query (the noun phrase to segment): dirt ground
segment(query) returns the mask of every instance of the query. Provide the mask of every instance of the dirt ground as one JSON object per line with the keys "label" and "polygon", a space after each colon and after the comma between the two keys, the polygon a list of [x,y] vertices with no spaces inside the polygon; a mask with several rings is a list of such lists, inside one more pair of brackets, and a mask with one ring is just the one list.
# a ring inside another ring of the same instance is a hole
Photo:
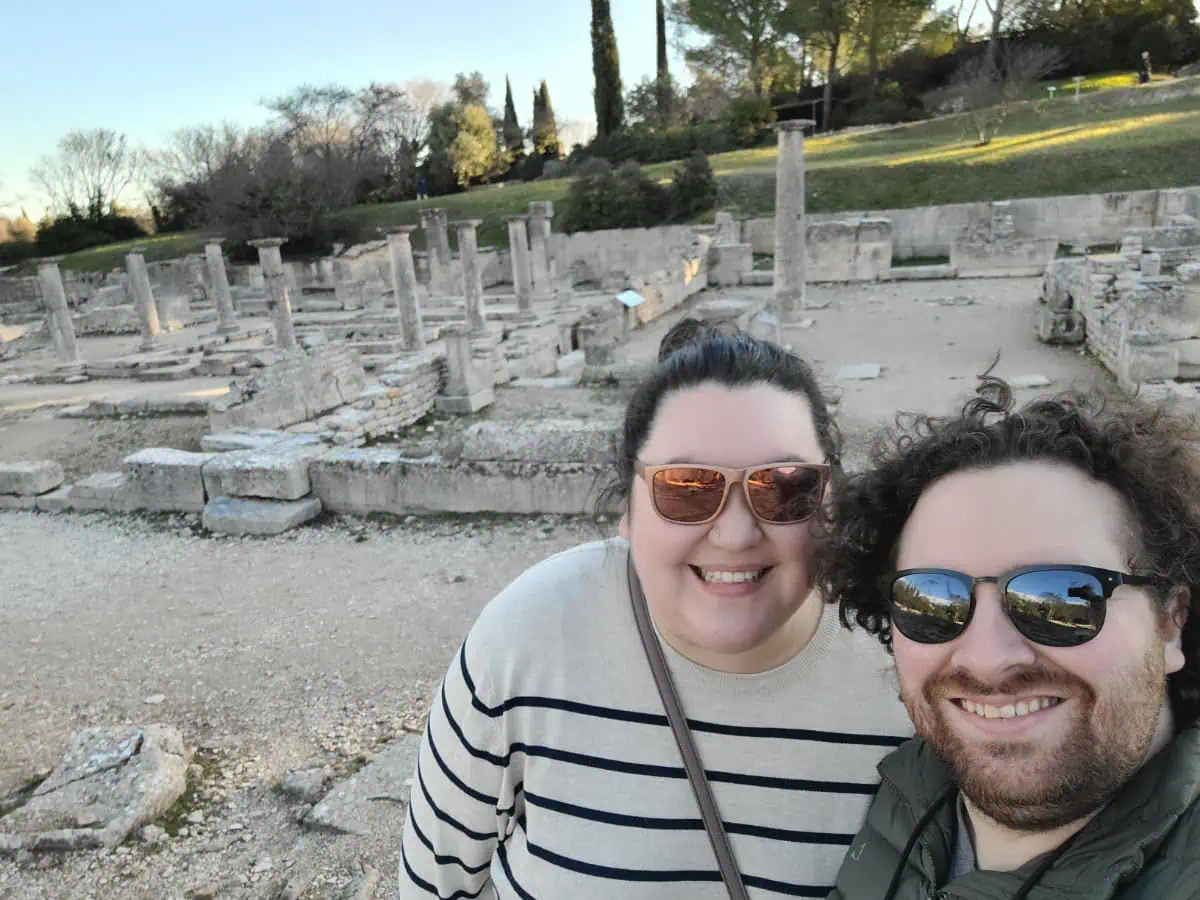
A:
{"label": "dirt ground", "polygon": [[[375,897],[393,895],[403,806],[396,805],[389,825],[367,836],[337,836],[305,830],[295,821],[300,809],[274,789],[290,769],[322,762],[349,772],[394,736],[420,730],[426,704],[454,651],[482,605],[523,569],[557,550],[606,534],[613,524],[551,517],[452,517],[399,520],[323,519],[313,525],[273,539],[226,539],[205,535],[194,516],[127,516],[0,513],[0,797],[55,764],[70,733],[82,726],[161,722],[180,728],[205,772],[186,809],[201,821],[161,844],[131,843],[116,850],[0,858],[0,899],[97,898],[112,900],[198,900],[205,897],[268,899],[284,880],[306,887],[302,900],[329,900],[365,861],[383,874]],[[832,305],[810,313],[811,325],[787,330],[784,340],[812,362],[838,402],[851,467],[861,464],[868,434],[902,410],[948,411],[974,388],[976,376],[1001,352],[997,375],[1044,375],[1058,388],[1108,379],[1085,355],[1036,343],[1030,326],[1037,279],[813,288],[813,298]],[[194,449],[204,429],[202,417],[90,421],[58,418],[51,408],[14,400],[16,385],[0,391],[0,457],[45,456],[63,460],[70,475],[115,468],[125,453],[152,445]],[[619,416],[624,394],[620,389],[523,387],[500,390],[490,417]],[[623,352],[629,359],[651,359],[668,321],[641,332]],[[872,381],[838,381],[842,365],[880,363],[882,376]],[[423,423],[406,439],[435,446],[456,423]],[[766,297],[753,288],[731,296]],[[1018,392],[1025,399],[1047,389]]]}

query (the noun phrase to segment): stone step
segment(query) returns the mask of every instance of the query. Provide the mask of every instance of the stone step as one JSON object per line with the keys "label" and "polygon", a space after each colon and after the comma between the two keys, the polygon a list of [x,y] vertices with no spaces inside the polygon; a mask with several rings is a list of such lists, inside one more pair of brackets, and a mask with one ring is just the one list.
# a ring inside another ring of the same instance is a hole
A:
{"label": "stone step", "polygon": [[348,347],[364,356],[396,355],[406,352],[403,342],[398,339],[372,339],[370,340],[359,340],[346,342]]}
{"label": "stone step", "polygon": [[319,516],[322,511],[322,503],[320,499],[311,496],[292,501],[262,500],[218,496],[208,501],[203,514],[203,525],[209,531],[233,535],[277,535],[303,524]]}
{"label": "stone step", "polygon": [[741,284],[752,286],[769,286],[774,284],[774,270],[754,270],[748,273],[744,273],[741,278]]}
{"label": "stone step", "polygon": [[137,380],[150,382],[180,380],[196,376],[201,373],[202,360],[198,357],[175,365],[134,371],[133,375]]}
{"label": "stone step", "polygon": [[890,279],[894,281],[911,281],[952,279],[957,277],[957,268],[947,264],[941,265],[905,266],[891,267],[889,275]]}

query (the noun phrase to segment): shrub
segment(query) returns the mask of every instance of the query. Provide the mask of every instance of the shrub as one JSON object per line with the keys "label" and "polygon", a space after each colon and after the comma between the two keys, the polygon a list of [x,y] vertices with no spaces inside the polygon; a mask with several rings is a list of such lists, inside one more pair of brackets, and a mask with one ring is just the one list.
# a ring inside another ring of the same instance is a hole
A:
{"label": "shrub", "polygon": [[661,223],[669,214],[671,198],[668,191],[646,176],[636,162],[628,162],[615,172],[602,160],[593,160],[587,166],[587,171],[571,183],[562,223],[563,229],[568,232],[622,228],[649,227]]}
{"label": "shrub", "polygon": [[532,181],[536,180],[542,176],[545,165],[545,159],[540,153],[534,152],[525,158],[520,167],[520,177],[522,181]]}
{"label": "shrub", "polygon": [[688,159],[684,165],[676,168],[671,189],[671,216],[674,221],[690,221],[700,214],[714,208],[717,204],[718,186],[707,156],[702,151],[696,151]]}
{"label": "shrub", "polygon": [[93,247],[120,241],[126,241],[145,236],[146,232],[133,217],[118,214],[110,207],[107,211],[94,203],[85,213],[72,203],[67,214],[39,225],[35,245],[38,256],[54,256],[68,254]]}
{"label": "shrub", "polygon": [[761,143],[771,135],[771,125],[776,117],[767,97],[749,97],[732,100],[726,108],[722,117],[722,125],[731,143],[739,147],[750,147]]}

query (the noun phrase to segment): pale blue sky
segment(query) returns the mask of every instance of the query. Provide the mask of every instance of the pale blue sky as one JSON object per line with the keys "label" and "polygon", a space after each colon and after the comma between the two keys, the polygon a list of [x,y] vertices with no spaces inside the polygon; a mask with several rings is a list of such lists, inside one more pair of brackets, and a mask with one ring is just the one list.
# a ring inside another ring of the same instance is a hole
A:
{"label": "pale blue sky", "polygon": [[[481,70],[492,86],[492,105],[502,104],[505,74],[510,75],[522,125],[530,125],[532,87],[546,77],[559,120],[593,122],[589,0],[203,0],[194,4],[157,0],[0,0],[6,88],[0,92],[0,204],[25,204],[35,217],[44,205],[27,172],[64,132],[77,128],[108,127],[127,134],[135,144],[154,147],[175,128],[224,120],[250,125],[266,117],[258,101],[306,82],[362,86],[372,81],[401,82],[414,77],[450,82],[457,71]],[[626,87],[653,73],[655,62],[653,0],[611,0]],[[673,59],[674,72],[683,73],[682,61]]]}

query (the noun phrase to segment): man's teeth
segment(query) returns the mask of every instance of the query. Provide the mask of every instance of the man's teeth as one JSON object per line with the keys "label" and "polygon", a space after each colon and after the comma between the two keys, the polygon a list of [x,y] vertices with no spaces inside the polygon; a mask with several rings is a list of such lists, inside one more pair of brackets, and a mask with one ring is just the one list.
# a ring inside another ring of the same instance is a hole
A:
{"label": "man's teeth", "polygon": [[761,579],[767,570],[763,569],[752,571],[736,571],[700,569],[701,577],[707,582],[731,584],[751,582]]}
{"label": "man's teeth", "polygon": [[1063,701],[1059,698],[1045,697],[998,707],[985,704],[980,704],[964,699],[959,701],[959,706],[969,713],[989,719],[1003,719],[1026,716],[1057,705]]}

